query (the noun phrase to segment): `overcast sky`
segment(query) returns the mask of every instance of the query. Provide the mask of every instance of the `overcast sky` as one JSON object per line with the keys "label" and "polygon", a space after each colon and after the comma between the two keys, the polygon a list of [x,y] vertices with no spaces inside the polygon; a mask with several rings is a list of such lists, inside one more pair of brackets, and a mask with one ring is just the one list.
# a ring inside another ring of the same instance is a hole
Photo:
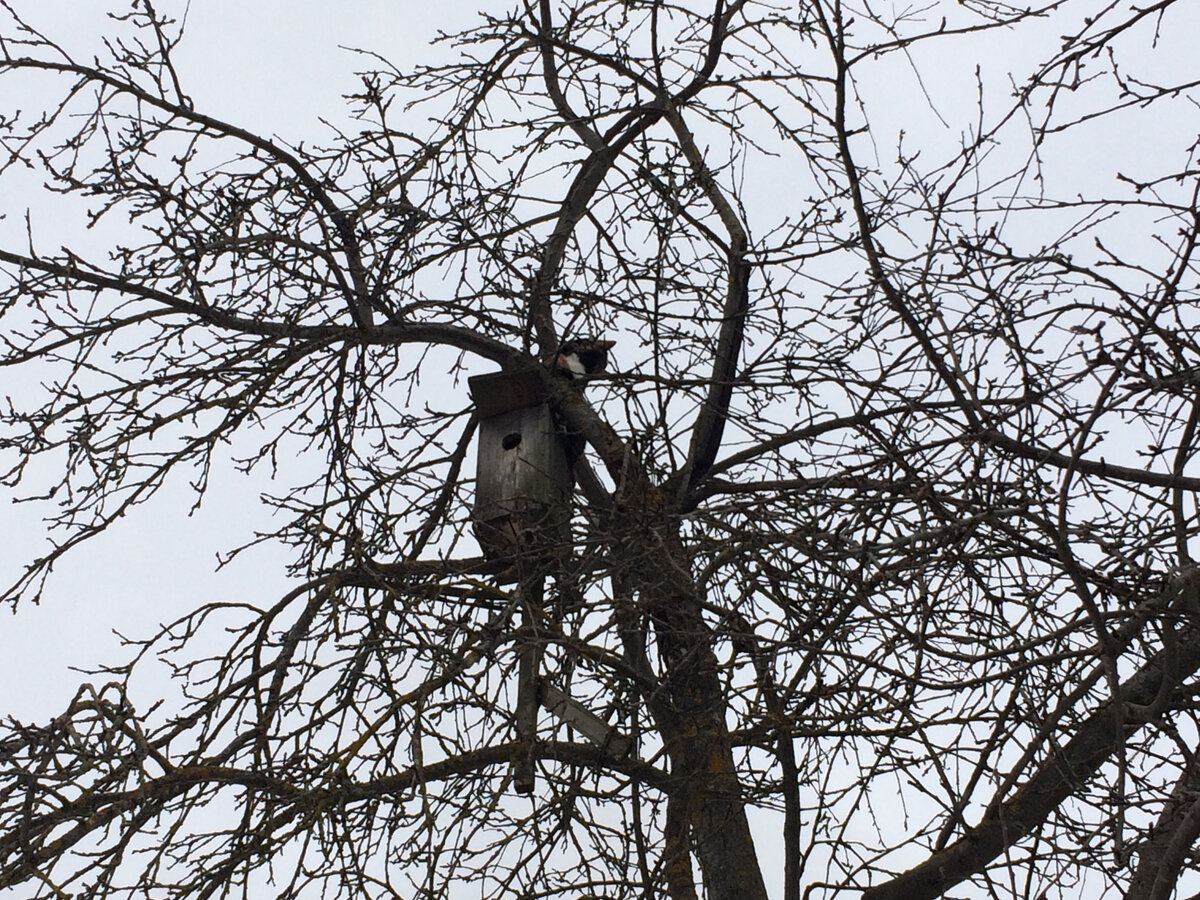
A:
{"label": "overcast sky", "polygon": [[[249,535],[254,524],[267,525],[258,495],[268,484],[217,470],[204,506],[189,518],[186,490],[166,491],[134,517],[78,550],[57,570],[41,607],[26,607],[0,627],[0,710],[25,719],[42,719],[63,707],[80,679],[64,671],[69,660],[82,665],[121,658],[113,629],[140,636],[216,591],[259,599],[276,594],[282,585],[282,557],[259,551],[212,579],[215,554]],[[187,94],[206,112],[290,142],[319,141],[330,133],[320,118],[344,122],[343,94],[361,85],[353,72],[369,63],[349,48],[372,51],[404,68],[418,61],[445,60],[454,49],[429,46],[437,31],[455,31],[476,18],[480,8],[506,9],[509,2],[451,2],[380,0],[198,0],[188,5],[161,0],[158,9],[186,10],[187,36],[176,58]],[[1005,72],[1022,72],[1057,49],[1060,31],[1051,25],[1036,34],[989,33],[983,40],[938,44],[934,59],[893,54],[876,82],[896,97],[868,98],[877,154],[890,157],[901,130],[907,145],[929,156],[952,154],[973,118],[977,94],[976,65],[983,66],[986,109],[1001,110],[1013,93]],[[1177,154],[1195,123],[1184,118],[1114,138],[1104,134],[1043,147],[1056,191],[1086,190],[1089,178],[1135,166],[1162,146]],[[72,0],[14,0],[13,7],[85,59],[107,28],[103,2]],[[6,178],[0,240],[22,233],[24,208],[30,206],[42,250],[53,250],[61,242],[96,239],[65,226],[45,204],[45,197],[21,197]],[[1189,45],[1200,31],[1200,4],[1192,4],[1195,28],[1181,27],[1179,14],[1155,40],[1157,48],[1141,75],[1165,82],[1179,79],[1195,59]],[[44,533],[38,508],[26,506],[7,511],[0,570],[10,584],[22,561],[39,552]],[[26,110],[39,106],[37,94],[21,100]],[[47,98],[61,86],[46,78]],[[924,77],[919,84],[911,74],[914,61]]]}
{"label": "overcast sky", "polygon": [[[246,478],[226,469],[217,471],[202,508],[188,517],[191,495],[179,484],[100,537],[77,549],[56,570],[41,606],[24,605],[17,616],[0,610],[0,714],[40,722],[62,711],[81,681],[98,679],[70,672],[68,667],[119,662],[126,657],[113,630],[147,638],[158,625],[214,596],[267,602],[283,591],[283,553],[256,550],[213,577],[217,554],[250,537],[254,525],[269,525],[257,495],[270,487],[263,478]],[[362,85],[353,73],[367,63],[347,47],[373,51],[400,63],[435,59],[448,52],[428,45],[439,30],[451,31],[475,19],[476,10],[490,4],[341,0],[335,4],[310,0],[196,0],[187,11],[187,36],[176,58],[187,93],[203,111],[291,142],[320,140],[330,134],[321,117],[337,121],[345,108],[340,96]],[[86,59],[108,25],[104,8],[126,9],[129,5],[75,0],[17,0],[11,5],[46,34]],[[0,573],[10,585],[23,562],[44,551],[43,509],[30,504],[11,506],[11,494],[0,494],[5,540],[0,543]],[[24,208],[45,199],[18,196],[7,179],[0,234],[8,238],[22,231]],[[51,214],[35,206],[34,222],[43,250],[64,241]],[[37,95],[21,99],[24,110],[37,108]],[[47,98],[62,86],[46,78]],[[135,704],[147,706],[151,697],[133,697]],[[184,8],[162,0],[157,9]],[[16,388],[10,374],[3,394]]]}
{"label": "overcast sky", "polygon": [[[230,547],[231,521],[254,523],[263,513],[255,498],[267,485],[219,471],[203,508],[188,519],[185,492],[166,492],[138,515],[77,551],[58,569],[41,608],[27,607],[0,630],[0,690],[0,709],[25,718],[40,718],[63,705],[79,679],[62,673],[67,659],[82,664],[116,658],[114,628],[138,635],[214,590],[256,594],[279,589],[281,565],[260,552],[215,580],[200,577],[212,570],[215,551]],[[329,133],[321,118],[344,122],[341,95],[360,86],[354,72],[368,63],[348,47],[375,52],[401,66],[447,58],[453,48],[428,46],[439,30],[454,31],[476,18],[479,8],[505,9],[509,3],[372,0],[199,0],[189,5],[162,0],[159,11],[186,9],[187,36],[177,58],[186,91],[204,111],[291,142],[320,140]],[[907,145],[929,154],[951,153],[974,114],[977,63],[984,67],[985,105],[991,110],[1002,109],[1012,91],[1004,72],[1019,72],[1056,51],[1060,32],[1051,25],[1031,37],[989,33],[985,39],[937,46],[935,66],[916,55],[925,77],[921,86],[912,77],[909,58],[897,53],[882,65],[895,66],[895,77],[879,81],[897,94],[893,102],[871,103],[872,131],[881,158],[895,153],[895,136],[905,130]],[[1162,146],[1177,154],[1196,124],[1183,117],[1114,138],[1104,134],[1044,147],[1057,192],[1085,191],[1090,177],[1134,167]],[[72,0],[14,0],[13,7],[85,59],[107,27],[103,2]],[[1156,48],[1141,76],[1164,82],[1180,79],[1195,64],[1190,45],[1200,30],[1200,4],[1193,4],[1194,29],[1176,17],[1154,40]],[[7,178],[0,239],[21,233],[24,208],[30,205],[43,250],[76,237],[38,200],[21,197]],[[10,583],[20,562],[36,552],[43,533],[39,509],[25,507],[5,513],[8,539],[0,550],[0,570]],[[38,107],[37,95],[21,99],[26,110]],[[47,98],[61,86],[46,78]],[[920,86],[934,100],[931,107],[919,94]]]}
{"label": "overcast sky", "polygon": [[[247,479],[227,469],[217,470],[203,507],[188,517],[191,496],[181,484],[163,492],[135,515],[73,553],[55,573],[41,607],[24,606],[16,617],[0,611],[0,714],[41,722],[61,711],[83,679],[67,668],[124,659],[114,630],[140,637],[213,596],[264,603],[284,592],[282,551],[255,550],[214,576],[215,554],[248,538],[255,527],[269,525],[257,495],[270,487],[261,475]],[[290,142],[321,140],[328,132],[319,118],[342,119],[341,95],[359,86],[353,71],[367,64],[346,47],[374,51],[401,66],[448,57],[451,47],[429,49],[429,40],[440,30],[454,31],[474,18],[480,7],[505,8],[511,3],[407,0],[195,0],[187,14],[187,37],[177,58],[186,91],[201,110]],[[926,86],[936,101],[932,108],[914,96],[899,94],[895,103],[872,106],[880,156],[894,153],[894,136],[905,129],[915,146],[926,140],[952,153],[976,99],[973,69],[980,61],[993,72],[1024,69],[1058,47],[1059,33],[1048,28],[1041,43],[1023,39],[1004,46],[1002,36],[989,36],[990,57],[976,56],[967,42],[956,55],[945,55]],[[1093,173],[1118,171],[1166,146],[1176,153],[1196,131],[1195,122],[1181,119],[1112,140],[1103,134],[1047,150],[1059,193],[1086,189]],[[86,0],[11,0],[13,6],[48,33],[85,55],[104,29],[103,3]],[[40,509],[30,505],[8,509],[9,497],[1,495],[6,540],[0,543],[0,575],[11,584],[22,562],[39,552],[44,536]],[[1196,3],[1194,28],[1176,27],[1162,35],[1150,73],[1170,82],[1195,61],[1190,46],[1200,32],[1200,3]],[[0,209],[11,215],[0,226],[0,237],[16,234],[27,200],[8,192]],[[1001,106],[1010,87],[1000,78],[989,80],[988,102]],[[38,222],[44,250],[52,250],[55,222]],[[132,700],[143,709],[154,699],[150,690]],[[22,106],[35,109],[40,101],[33,95]],[[891,62],[902,68],[906,60],[897,53]]]}

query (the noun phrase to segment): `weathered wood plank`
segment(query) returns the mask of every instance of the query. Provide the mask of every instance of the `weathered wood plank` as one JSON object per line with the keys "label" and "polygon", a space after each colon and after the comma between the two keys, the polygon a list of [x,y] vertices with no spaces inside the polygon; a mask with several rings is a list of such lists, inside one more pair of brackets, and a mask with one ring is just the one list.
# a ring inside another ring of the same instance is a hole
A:
{"label": "weathered wood plank", "polygon": [[542,683],[542,704],[547,710],[578,731],[594,744],[620,758],[628,756],[632,749],[632,741],[571,697],[547,683]]}

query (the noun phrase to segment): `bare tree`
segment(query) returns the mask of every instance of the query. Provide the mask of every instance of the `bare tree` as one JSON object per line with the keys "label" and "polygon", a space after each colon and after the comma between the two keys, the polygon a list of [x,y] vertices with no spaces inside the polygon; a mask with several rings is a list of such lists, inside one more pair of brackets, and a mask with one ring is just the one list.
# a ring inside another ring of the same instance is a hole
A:
{"label": "bare tree", "polygon": [[[1195,107],[1185,4],[939,2],[902,11],[830,0],[525,0],[445,43],[446,65],[406,70],[368,54],[349,124],[321,146],[296,146],[199,110],[172,60],[182,29],[143,0],[113,17],[106,55],[82,61],[4,5],[0,184],[31,167],[108,243],[55,249],[54,233],[1,248],[2,366],[19,374],[0,431],[5,483],[20,495],[45,497],[55,545],[7,590],[11,604],[37,599],[55,561],[182,478],[203,495],[213,463],[272,472],[282,527],[244,540],[290,547],[295,590],[257,604],[209,603],[170,623],[43,725],[8,721],[0,738],[0,885],[38,896],[458,897],[782,897],[1171,896],[1197,868],[1200,798],[1195,691],[1200,660],[1200,572],[1192,558],[1200,481],[1191,464],[1200,419],[1197,155]],[[565,445],[579,444],[569,537],[485,558],[470,530],[477,420],[462,376],[496,369],[520,375],[545,397]],[[614,340],[608,371],[569,380],[548,363],[568,337]],[[135,710],[126,687],[156,657],[174,667],[179,696]],[[518,722],[518,672],[533,659],[544,709]],[[1147,134],[1156,138],[1115,169],[1093,152]],[[1011,80],[967,62],[994,47],[1012,49]],[[57,85],[57,104],[22,109],[23,84]],[[520,765],[534,766],[531,793],[513,790]]]}

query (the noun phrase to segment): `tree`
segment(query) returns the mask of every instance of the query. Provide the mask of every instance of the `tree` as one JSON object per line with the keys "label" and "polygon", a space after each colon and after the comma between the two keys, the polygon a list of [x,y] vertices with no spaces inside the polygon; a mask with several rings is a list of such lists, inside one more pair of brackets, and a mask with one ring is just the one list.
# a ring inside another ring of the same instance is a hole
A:
{"label": "tree", "polygon": [[[0,248],[3,366],[25,373],[2,415],[5,484],[45,500],[56,541],[4,595],[13,605],[38,599],[54,562],[165,487],[187,481],[202,496],[214,464],[273,473],[280,528],[244,539],[288,547],[295,589],[255,605],[212,602],[168,624],[45,724],[8,722],[0,739],[0,885],[39,896],[210,896],[271,889],[281,896],[740,897],[1091,896],[1168,897],[1195,872],[1200,800],[1195,691],[1200,660],[1195,449],[1200,420],[1197,265],[1196,81],[1171,69],[1190,54],[1185,5],[941,3],[901,11],[815,0],[793,5],[737,0],[522,0],[445,43],[446,65],[405,70],[369,54],[348,124],[321,146],[295,145],[204,113],[173,61],[183,28],[141,0],[114,18],[106,56],[80,61],[5,3],[1,180],[32,168],[78,209],[108,250],[52,246],[54,234]],[[475,419],[461,376],[499,368],[537,382],[566,438],[583,441],[569,539],[510,558],[481,556],[470,531]],[[545,709],[532,736],[516,727],[518,669],[537,649],[542,690],[561,692],[630,743],[592,741]],[[615,340],[610,371],[571,382],[544,364],[568,336]],[[157,656],[174,667],[179,697],[135,709],[129,682]],[[31,112],[17,101],[29,80],[58,85],[60,102]],[[513,792],[512,771],[532,761],[537,779],[528,797]],[[971,62],[987,50],[1019,69],[1011,78]]]}

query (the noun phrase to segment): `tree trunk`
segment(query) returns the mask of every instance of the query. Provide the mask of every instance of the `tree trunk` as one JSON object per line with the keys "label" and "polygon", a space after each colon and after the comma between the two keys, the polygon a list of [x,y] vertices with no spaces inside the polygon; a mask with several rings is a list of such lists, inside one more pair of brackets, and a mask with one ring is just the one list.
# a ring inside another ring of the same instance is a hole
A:
{"label": "tree trunk", "polygon": [[[646,699],[671,761],[673,781],[669,801],[673,809],[682,812],[691,827],[694,850],[702,868],[707,896],[713,900],[766,900],[767,895],[747,817],[725,717],[726,709],[713,646],[713,635],[703,618],[696,588],[689,575],[683,546],[670,516],[647,515],[621,524],[621,558],[631,561],[633,586],[652,622],[662,665],[661,689]],[[672,883],[671,892],[674,900],[687,900],[687,890]],[[645,490],[652,503],[662,495],[652,487]],[[668,865],[679,867],[681,860],[668,860]]]}

